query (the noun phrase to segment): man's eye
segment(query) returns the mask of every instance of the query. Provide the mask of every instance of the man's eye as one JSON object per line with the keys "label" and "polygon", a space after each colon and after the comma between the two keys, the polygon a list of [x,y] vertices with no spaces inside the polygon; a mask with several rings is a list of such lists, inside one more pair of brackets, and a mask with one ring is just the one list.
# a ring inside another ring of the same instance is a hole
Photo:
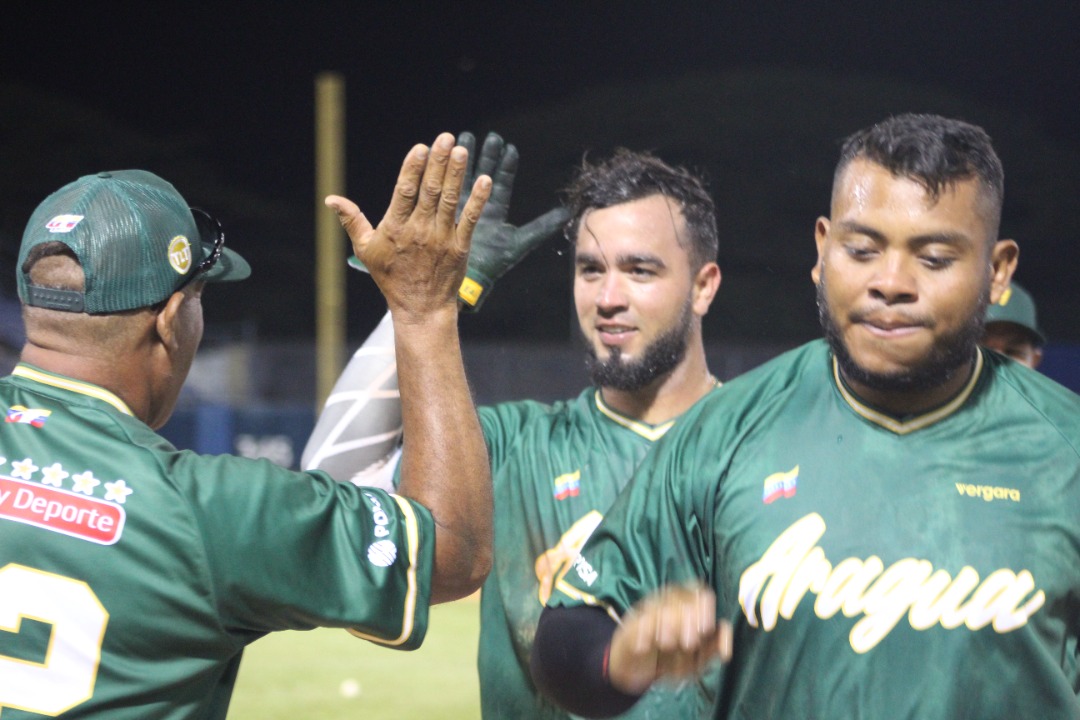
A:
{"label": "man's eye", "polygon": [[852,258],[858,260],[863,260],[871,258],[877,251],[871,247],[850,245],[845,247],[847,254]]}
{"label": "man's eye", "polygon": [[927,267],[933,270],[945,269],[952,265],[954,261],[954,259],[950,257],[934,256],[923,256],[921,259],[922,263]]}

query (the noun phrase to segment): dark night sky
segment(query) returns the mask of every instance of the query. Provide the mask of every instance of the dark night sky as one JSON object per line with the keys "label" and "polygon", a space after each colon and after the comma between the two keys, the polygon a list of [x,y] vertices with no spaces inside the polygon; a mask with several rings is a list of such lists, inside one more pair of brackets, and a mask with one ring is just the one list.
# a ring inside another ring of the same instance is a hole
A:
{"label": "dark night sky", "polygon": [[[529,119],[544,118],[571,163],[585,151],[642,141],[672,161],[692,163],[700,149],[692,140],[669,141],[670,124],[622,138],[616,121],[608,132],[577,133],[566,116],[613,87],[631,99],[619,114],[634,115],[633,90],[716,73],[753,73],[821,79],[841,97],[848,86],[915,88],[907,96],[963,97],[967,107],[987,108],[987,118],[969,116],[996,137],[1039,138],[1039,164],[1028,170],[1018,158],[1032,150],[1025,141],[999,144],[1009,184],[1014,165],[1036,200],[1016,203],[1016,226],[1054,235],[1034,241],[1018,276],[1033,287],[1052,338],[1080,343],[1080,330],[1071,319],[1080,308],[1073,239],[1080,139],[1080,2],[1059,0],[1031,3],[910,0],[896,3],[458,2],[219,3],[220,7],[172,2],[6,2],[0,82],[0,148],[7,168],[34,164],[34,171],[2,186],[35,201],[79,174],[143,162],[178,185],[191,202],[219,210],[230,230],[229,241],[249,257],[261,282],[294,312],[260,316],[258,294],[224,293],[228,306],[207,318],[258,318],[260,333],[309,335],[313,258],[309,240],[313,219],[313,83],[316,72],[333,69],[345,74],[348,102],[348,193],[373,215],[382,214],[401,156],[414,142],[429,142],[440,130],[485,132],[499,119],[520,130],[523,164],[518,196],[529,179],[530,147],[542,159],[544,126],[529,134]],[[809,85],[791,111],[768,119],[779,136],[813,117],[823,140],[805,154],[831,161],[838,139],[862,126],[881,103],[870,97],[865,109],[837,102]],[[69,115],[84,113],[139,140],[88,152],[72,130],[15,131],[12,124],[35,125],[36,108],[56,101]],[[808,298],[813,214],[825,211],[830,165],[817,166],[811,197],[768,198],[797,212],[806,257],[798,259],[799,304]],[[372,326],[381,310],[368,280],[349,278],[353,334]],[[507,300],[468,333],[521,335],[526,324],[513,328],[521,297],[504,291]],[[754,262],[747,252],[733,252],[733,296],[755,304],[786,301],[755,298],[749,280]],[[555,201],[554,187],[534,188],[523,204],[532,213]],[[561,276],[549,281],[563,301],[554,311],[569,312]],[[752,192],[756,179],[752,169],[737,179]],[[720,197],[721,224],[741,207],[726,207]],[[753,148],[754,139],[727,138],[733,145]],[[557,275],[566,266],[549,259],[546,269]],[[733,320],[739,307],[720,311]],[[690,104],[672,112],[694,114]],[[6,216],[4,228],[22,225]]]}

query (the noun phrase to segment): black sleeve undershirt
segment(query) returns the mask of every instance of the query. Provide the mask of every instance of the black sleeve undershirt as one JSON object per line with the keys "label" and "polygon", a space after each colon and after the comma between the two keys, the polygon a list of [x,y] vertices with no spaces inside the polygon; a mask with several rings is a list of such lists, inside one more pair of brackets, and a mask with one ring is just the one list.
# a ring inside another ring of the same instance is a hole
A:
{"label": "black sleeve undershirt", "polygon": [[608,649],[617,624],[600,608],[580,606],[576,607],[549,607],[544,609],[540,618],[531,654],[531,675],[537,688],[556,703],[571,713],[589,718],[605,718],[620,714],[628,710],[640,697],[623,693],[608,683],[606,667]]}

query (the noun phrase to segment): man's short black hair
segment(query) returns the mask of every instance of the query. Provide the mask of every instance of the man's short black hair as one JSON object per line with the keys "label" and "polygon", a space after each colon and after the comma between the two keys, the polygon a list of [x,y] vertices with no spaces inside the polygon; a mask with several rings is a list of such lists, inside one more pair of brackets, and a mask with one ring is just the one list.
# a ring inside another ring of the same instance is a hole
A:
{"label": "man's short black hair", "polygon": [[572,241],[576,236],[582,218],[588,210],[605,208],[659,194],[675,200],[679,205],[690,237],[688,251],[694,271],[706,263],[715,261],[718,253],[718,235],[714,203],[700,178],[682,167],[672,167],[650,153],[618,148],[610,159],[594,164],[584,161],[573,180],[564,190],[571,216],[566,233]]}
{"label": "man's short black hair", "polygon": [[990,137],[982,128],[962,121],[929,114],[903,114],[892,117],[853,134],[844,140],[834,176],[834,192],[845,169],[855,158],[863,158],[883,167],[894,175],[911,179],[922,185],[930,197],[936,200],[943,189],[960,181],[977,179],[983,188],[988,204],[990,226],[996,239],[1004,193],[1004,174],[1001,162],[993,148]]}

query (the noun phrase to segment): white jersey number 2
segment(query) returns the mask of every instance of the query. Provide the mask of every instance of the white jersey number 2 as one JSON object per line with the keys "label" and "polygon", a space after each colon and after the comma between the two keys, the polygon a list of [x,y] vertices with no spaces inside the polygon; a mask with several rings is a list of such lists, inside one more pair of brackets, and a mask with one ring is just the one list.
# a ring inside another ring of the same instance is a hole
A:
{"label": "white jersey number 2", "polygon": [[0,631],[17,633],[24,618],[53,625],[51,639],[43,662],[34,662],[0,655],[0,714],[5,706],[49,716],[56,716],[89,699],[93,694],[108,617],[108,613],[88,585],[81,581],[15,564],[0,567]]}

